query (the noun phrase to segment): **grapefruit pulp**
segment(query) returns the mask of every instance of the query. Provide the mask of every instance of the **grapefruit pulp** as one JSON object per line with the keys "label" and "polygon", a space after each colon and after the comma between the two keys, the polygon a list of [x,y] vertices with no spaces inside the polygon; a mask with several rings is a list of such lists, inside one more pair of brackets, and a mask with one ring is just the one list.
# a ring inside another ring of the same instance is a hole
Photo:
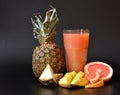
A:
{"label": "grapefruit pulp", "polygon": [[91,62],[87,64],[86,64],[84,68],[85,76],[87,80],[91,83],[94,82],[95,79],[95,83],[96,82],[100,80],[103,80],[105,82],[109,81],[112,77],[113,73],[113,70],[111,66],[106,63],[102,62]]}

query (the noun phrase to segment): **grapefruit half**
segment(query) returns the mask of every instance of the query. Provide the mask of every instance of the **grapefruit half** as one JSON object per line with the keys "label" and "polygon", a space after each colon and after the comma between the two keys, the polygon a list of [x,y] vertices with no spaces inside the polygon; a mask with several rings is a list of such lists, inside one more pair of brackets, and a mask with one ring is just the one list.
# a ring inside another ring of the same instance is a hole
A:
{"label": "grapefruit half", "polygon": [[102,62],[97,62],[99,61],[95,62],[91,62],[85,65],[84,70],[86,79],[90,82],[92,81],[93,83],[93,80],[96,80],[96,82],[100,80],[103,80],[105,82],[109,81],[112,77],[113,73],[113,70],[111,66],[106,63]]}

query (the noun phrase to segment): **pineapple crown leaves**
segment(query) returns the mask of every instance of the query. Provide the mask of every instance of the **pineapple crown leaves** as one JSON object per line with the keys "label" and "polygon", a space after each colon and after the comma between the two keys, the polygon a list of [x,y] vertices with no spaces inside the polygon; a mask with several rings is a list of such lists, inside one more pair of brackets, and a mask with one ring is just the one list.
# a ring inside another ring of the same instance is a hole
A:
{"label": "pineapple crown leaves", "polygon": [[45,19],[43,20],[40,14],[41,13],[36,13],[34,14],[35,18],[34,21],[31,17],[31,21],[33,26],[33,32],[34,38],[39,40],[40,43],[49,42],[54,42],[54,37],[56,34],[56,27],[58,23],[59,19],[58,18],[56,9],[53,7],[51,7],[53,8],[46,12],[46,14]]}

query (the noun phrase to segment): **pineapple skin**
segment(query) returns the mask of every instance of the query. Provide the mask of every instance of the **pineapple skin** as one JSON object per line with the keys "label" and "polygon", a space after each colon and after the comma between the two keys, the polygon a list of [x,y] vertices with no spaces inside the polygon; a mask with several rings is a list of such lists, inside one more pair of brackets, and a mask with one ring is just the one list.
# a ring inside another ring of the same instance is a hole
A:
{"label": "pineapple skin", "polygon": [[66,67],[65,69],[66,65],[65,67],[64,53],[63,53],[61,48],[57,45],[55,43],[53,44],[43,44],[40,46],[36,46],[36,47],[33,52],[32,59],[32,68],[35,76],[38,77],[39,77],[47,65],[47,64],[51,64],[50,65],[52,68],[55,74],[56,73],[65,73]]}

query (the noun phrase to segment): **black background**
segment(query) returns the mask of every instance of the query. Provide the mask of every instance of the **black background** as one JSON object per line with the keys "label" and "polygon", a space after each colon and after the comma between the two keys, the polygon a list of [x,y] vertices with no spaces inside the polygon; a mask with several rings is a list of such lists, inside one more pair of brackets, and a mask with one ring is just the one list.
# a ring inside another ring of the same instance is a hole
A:
{"label": "black background", "polygon": [[59,45],[60,45],[64,52],[62,33],[62,29],[73,29],[86,28],[90,29],[90,40],[88,52],[88,62],[93,61],[103,61],[109,64],[113,67],[115,74],[114,72],[114,77],[113,81],[114,80],[120,79],[118,75],[120,71],[120,37],[120,1],[118,0],[55,0],[4,0],[0,0],[0,75],[1,85],[0,83],[2,90],[1,95],[6,94],[7,94],[12,91],[11,90],[6,90],[7,88],[9,89],[13,86],[12,85],[16,86],[20,86],[22,87],[24,85],[16,85],[18,81],[23,80],[31,81],[34,77],[32,70],[31,61],[32,63],[32,56],[31,58],[34,48],[38,45],[39,45],[38,41],[34,39],[32,32],[32,27],[30,18],[33,17],[33,13],[40,12],[44,19],[45,13],[46,11],[50,9],[50,5],[54,6],[57,10],[60,22],[59,23],[57,27],[57,34],[55,38],[55,42]]}

